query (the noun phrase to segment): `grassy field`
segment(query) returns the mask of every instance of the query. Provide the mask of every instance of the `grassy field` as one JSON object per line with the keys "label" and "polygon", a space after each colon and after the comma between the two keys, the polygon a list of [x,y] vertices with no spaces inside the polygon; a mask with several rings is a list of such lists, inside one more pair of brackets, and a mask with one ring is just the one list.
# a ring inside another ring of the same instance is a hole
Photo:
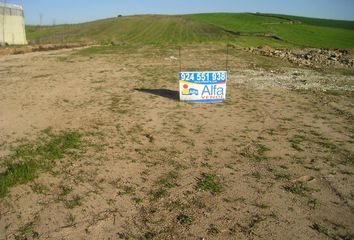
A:
{"label": "grassy field", "polygon": [[231,34],[227,34],[221,29],[201,22],[189,20],[183,17],[173,16],[133,16],[131,17],[114,18],[76,25],[64,25],[52,27],[27,27],[27,34],[30,41],[37,40],[41,40],[45,42],[55,42],[59,41],[70,42],[83,41],[104,43],[108,43],[112,41],[147,44],[179,43],[184,42],[201,42],[224,41],[231,40]]}
{"label": "grassy field", "polygon": [[[352,48],[354,44],[354,32],[352,28],[351,30],[340,28],[342,21],[313,19],[305,18],[306,22],[301,20],[304,18],[296,18],[296,22],[292,19],[280,18],[276,16],[271,16],[247,14],[225,14],[203,14],[191,15],[190,18],[204,23],[208,23],[231,31],[238,32],[241,36],[245,35],[247,36],[260,37],[258,44],[262,45],[262,37],[267,36],[280,42],[291,46],[304,47],[346,48]],[[337,27],[327,27],[331,25]],[[350,22],[352,27],[354,23]],[[317,25],[313,23],[317,21]]]}
{"label": "grassy field", "polygon": [[241,47],[256,47],[262,45],[268,45],[274,47],[313,47],[336,48],[354,48],[354,21],[344,21],[317,19],[280,15],[267,15],[244,13],[210,13],[208,14],[199,14],[175,16],[148,15],[113,18],[79,24],[51,26],[27,26],[27,36],[29,41],[33,43],[87,42],[102,43],[118,42],[148,44],[169,44],[192,43],[207,43],[230,42]]}
{"label": "grassy field", "polygon": [[296,16],[285,15],[277,14],[261,14],[264,16],[276,17],[292,21],[299,21],[308,25],[318,26],[327,27],[340,28],[354,30],[354,26],[353,21],[340,20],[320,19],[316,18],[312,18]]}
{"label": "grassy field", "polygon": [[[354,112],[353,108],[354,88],[353,74],[343,74],[326,69],[303,69],[281,59],[256,55],[236,48],[229,48],[229,76],[226,102],[217,104],[192,104],[178,101],[179,48],[170,46],[126,44],[9,55],[0,58],[0,239],[132,239],[151,240],[174,239],[242,240],[259,239],[354,239],[354,198]],[[225,65],[225,44],[182,44],[183,69],[223,69]]]}

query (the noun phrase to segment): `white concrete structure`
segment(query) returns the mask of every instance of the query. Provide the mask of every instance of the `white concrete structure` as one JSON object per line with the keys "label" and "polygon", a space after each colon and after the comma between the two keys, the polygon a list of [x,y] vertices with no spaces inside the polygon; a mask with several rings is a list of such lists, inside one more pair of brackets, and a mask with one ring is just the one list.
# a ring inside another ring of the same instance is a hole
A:
{"label": "white concrete structure", "polygon": [[0,3],[0,44],[3,45],[7,44],[10,45],[22,45],[27,44],[25,29],[24,14],[22,6],[13,4]]}

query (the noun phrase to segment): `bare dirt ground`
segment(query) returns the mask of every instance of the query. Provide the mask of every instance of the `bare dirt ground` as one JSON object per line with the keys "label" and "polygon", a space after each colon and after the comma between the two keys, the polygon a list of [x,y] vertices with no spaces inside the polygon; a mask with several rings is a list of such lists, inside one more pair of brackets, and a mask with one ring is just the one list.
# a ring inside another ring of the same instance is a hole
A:
{"label": "bare dirt ground", "polygon": [[[231,54],[227,102],[220,104],[191,104],[178,101],[178,51],[174,49],[151,47],[142,47],[128,50],[118,49],[114,54],[100,55],[82,55],[79,50],[65,50],[0,57],[0,156],[3,162],[19,153],[18,148],[22,143],[41,144],[44,134],[69,131],[81,134],[82,143],[75,153],[62,155],[49,170],[41,169],[32,181],[11,187],[4,197],[0,198],[0,239],[353,239],[354,233],[354,106],[354,78],[352,72],[324,71],[297,68],[281,61],[234,50]],[[183,49],[183,69],[223,68],[225,56],[218,46],[188,46]],[[8,170],[4,166],[0,173],[5,175]]]}
{"label": "bare dirt ground", "polygon": [[35,45],[31,45],[12,47],[0,48],[0,56],[16,54],[22,54],[34,52],[50,51],[54,50],[63,49],[68,49],[79,48],[84,47],[88,45],[94,45],[92,44],[69,43],[67,44],[49,44]]}

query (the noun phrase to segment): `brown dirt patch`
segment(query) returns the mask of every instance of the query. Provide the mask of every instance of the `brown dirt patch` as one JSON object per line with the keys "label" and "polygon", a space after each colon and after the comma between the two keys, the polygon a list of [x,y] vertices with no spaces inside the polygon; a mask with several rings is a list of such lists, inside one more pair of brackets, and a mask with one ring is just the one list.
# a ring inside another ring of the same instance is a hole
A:
{"label": "brown dirt patch", "polygon": [[[11,188],[9,194],[0,200],[0,239],[263,239],[350,239],[354,235],[353,118],[353,76],[299,69],[280,61],[233,50],[227,102],[223,104],[189,104],[176,101],[178,62],[178,50],[164,48],[144,47],[129,50],[117,50],[114,54],[81,56],[69,50],[0,57],[0,156],[5,160],[21,138],[36,142],[43,129],[51,128],[55,132],[69,129],[83,134],[85,143],[78,158],[70,155],[58,161],[52,171],[39,173],[37,178],[32,182]],[[185,68],[207,68],[219,63],[218,69],[223,66],[225,57],[219,46],[187,46],[183,52]],[[147,89],[151,91],[140,91],[136,89]]]}

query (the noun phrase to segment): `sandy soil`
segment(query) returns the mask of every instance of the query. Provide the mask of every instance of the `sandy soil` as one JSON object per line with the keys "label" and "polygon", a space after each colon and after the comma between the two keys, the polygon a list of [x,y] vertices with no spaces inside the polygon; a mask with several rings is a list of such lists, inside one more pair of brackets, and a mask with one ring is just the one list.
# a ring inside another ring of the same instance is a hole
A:
{"label": "sandy soil", "polygon": [[[127,52],[119,50],[116,54],[85,56],[77,55],[75,50],[65,50],[0,57],[0,157],[5,160],[21,139],[36,142],[46,128],[50,128],[55,132],[70,130],[83,133],[86,142],[78,158],[66,157],[57,162],[53,171],[41,171],[33,182],[12,187],[6,197],[0,199],[0,239],[352,239],[354,235],[354,175],[353,157],[354,126],[353,75],[300,69],[280,61],[233,50],[230,62],[231,76],[228,83],[228,101],[222,104],[189,104],[178,101],[178,50],[144,47]],[[225,56],[218,46],[189,46],[183,50],[183,69],[223,68]],[[199,185],[208,174],[216,178],[218,189],[204,189]],[[66,203],[76,199],[78,204],[71,206]]]}
{"label": "sandy soil", "polygon": [[23,54],[27,53],[36,52],[51,51],[61,49],[68,49],[81,48],[85,47],[89,45],[93,46],[93,44],[67,43],[69,44],[53,44],[31,45],[12,47],[8,47],[0,48],[0,56],[16,54]]}

